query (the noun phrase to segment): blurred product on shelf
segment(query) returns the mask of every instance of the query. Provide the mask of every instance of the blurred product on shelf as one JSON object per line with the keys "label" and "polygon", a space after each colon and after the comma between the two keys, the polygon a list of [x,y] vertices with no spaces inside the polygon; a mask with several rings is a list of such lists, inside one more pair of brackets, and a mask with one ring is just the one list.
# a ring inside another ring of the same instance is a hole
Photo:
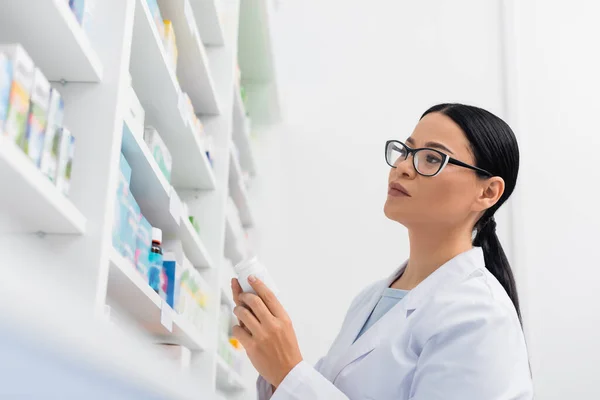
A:
{"label": "blurred product on shelf", "polygon": [[30,106],[26,135],[21,144],[24,151],[30,158],[36,166],[40,166],[40,160],[44,146],[44,140],[47,124],[51,87],[49,82],[39,68],[35,68],[34,83],[32,88]]}
{"label": "blurred product on shelf", "polygon": [[41,70],[37,68],[21,44],[0,44],[0,134],[7,137],[26,153],[37,168],[53,182],[64,195],[68,195],[70,187],[73,160],[75,148],[75,139],[68,129],[62,126],[64,111],[64,104],[58,91],[52,88]]}
{"label": "blurred product on shelf", "polygon": [[43,148],[40,163],[40,170],[53,182],[55,182],[58,168],[58,163],[60,144],[61,132],[64,114],[64,103],[60,94],[56,89],[51,89],[48,116]]}
{"label": "blurred product on shelf", "polygon": [[164,20],[164,32],[163,43],[165,50],[167,54],[167,58],[171,67],[173,72],[177,71],[178,51],[176,40],[175,32],[173,26],[172,21],[168,20]]}
{"label": "blurred product on shelf", "polygon": [[86,15],[86,7],[88,6],[89,0],[69,0],[69,5],[79,24],[82,25],[84,20],[84,16]]}
{"label": "blurred product on shelf", "polygon": [[8,109],[11,86],[12,81],[11,74],[11,66],[7,57],[4,53],[0,52],[0,136],[4,136],[4,127],[7,115]]}
{"label": "blurred product on shelf", "polygon": [[122,153],[121,155],[117,191],[116,205],[114,210],[113,229],[113,247],[126,259],[135,265],[135,258],[137,243],[137,235],[139,222],[140,210],[138,205],[130,191],[129,187],[132,170]]}
{"label": "blurred product on shelf", "polygon": [[56,186],[65,196],[69,194],[72,173],[75,145],[75,138],[67,128],[63,127],[59,132],[60,136],[60,145]]}
{"label": "blurred product on shelf", "polygon": [[183,263],[179,263],[175,254],[171,252],[165,252],[163,259],[163,267],[166,283],[165,296],[164,300],[174,309],[177,309],[177,303],[180,297],[181,275],[182,275]]}
{"label": "blurred product on shelf", "polygon": [[[4,73],[3,76],[8,76],[10,83],[10,92],[8,102],[7,113],[3,133],[18,144],[20,145],[25,135],[29,110],[30,97],[30,93],[33,83],[35,71],[35,66],[32,60],[20,44],[8,44],[6,45],[0,45],[0,53],[4,53],[8,62],[8,74]],[[5,87],[3,82],[0,86]]]}
{"label": "blurred product on shelf", "polygon": [[182,109],[180,111],[185,122],[185,123],[191,127],[194,134],[202,139],[206,135],[203,124],[196,114],[193,104],[190,97],[186,92],[181,92],[181,105]]}
{"label": "blurred product on shelf", "polygon": [[126,111],[125,116],[125,120],[131,131],[133,135],[143,140],[144,134],[145,111],[138,97],[132,87],[130,86],[128,90],[128,99]]}
{"label": "blurred product on shelf", "polygon": [[198,272],[192,265],[186,257],[183,260],[180,282],[179,297],[176,303],[176,311],[192,323],[201,333],[205,333],[207,320],[206,312],[210,299],[209,295],[210,288]]}
{"label": "blurred product on shelf", "polygon": [[200,226],[198,221],[194,216],[190,216],[188,217],[191,224],[194,229],[195,232],[199,234],[200,232]]}
{"label": "blurred product on shelf", "polygon": [[144,278],[145,281],[148,281],[150,265],[150,250],[152,246],[152,230],[153,228],[146,218],[140,214],[139,222],[136,237],[135,266],[140,275]]}
{"label": "blurred product on shelf", "polygon": [[212,167],[213,166],[214,168],[214,161],[213,157],[214,151],[214,140],[212,136],[210,135],[205,135],[204,138],[204,146],[206,150],[206,154],[209,161]]}
{"label": "blurred product on shelf", "polygon": [[220,330],[220,334],[226,336],[231,336],[232,332],[232,328],[233,314],[231,306],[228,304],[221,304],[220,309],[219,326]]}
{"label": "blurred product on shelf", "polygon": [[144,139],[148,146],[154,158],[166,179],[170,182],[172,166],[172,156],[164,142],[155,128],[151,126],[145,127],[144,135]]}
{"label": "blurred product on shelf", "polygon": [[245,87],[242,85],[240,85],[240,93],[242,100],[243,103],[246,109],[247,109],[248,99],[247,93]]}
{"label": "blurred product on shelf", "polygon": [[186,347],[178,345],[168,344],[157,344],[164,352],[165,356],[169,359],[173,360],[178,366],[184,370],[189,370],[191,363],[191,351]]}
{"label": "blurred product on shelf", "polygon": [[160,277],[163,273],[163,254],[161,246],[162,240],[162,230],[157,228],[152,228],[152,246],[150,251],[149,260],[148,282],[151,288],[163,298],[165,297],[163,284],[165,279]]}
{"label": "blurred product on shelf", "polygon": [[157,0],[146,0],[151,14],[153,18],[159,33],[161,41],[165,35],[165,29],[162,16],[158,5]]}

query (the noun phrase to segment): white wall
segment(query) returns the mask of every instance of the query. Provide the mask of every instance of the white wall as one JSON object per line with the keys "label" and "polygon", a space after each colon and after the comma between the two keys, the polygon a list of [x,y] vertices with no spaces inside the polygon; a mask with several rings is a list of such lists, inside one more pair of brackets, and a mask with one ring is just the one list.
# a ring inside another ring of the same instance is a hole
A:
{"label": "white wall", "polygon": [[286,0],[276,16],[278,27],[275,34],[278,45],[277,58],[287,119],[286,126],[256,135],[259,174],[252,191],[260,241],[258,253],[270,269],[282,291],[281,296],[293,318],[305,358],[312,362],[325,353],[336,334],[352,298],[367,284],[390,274],[407,256],[407,238],[403,228],[387,220],[382,211],[386,196],[388,168],[383,157],[384,141],[391,138],[403,139],[409,136],[421,113],[436,102],[453,101],[477,104],[501,115],[503,111],[499,6],[496,1],[466,0],[454,1],[434,0],[426,1]]}
{"label": "white wall", "polygon": [[521,177],[514,204],[515,214],[515,259],[526,272],[525,314],[532,368],[538,399],[600,399],[600,387],[596,384],[600,361],[600,301],[598,297],[600,286],[600,262],[595,252],[600,240],[600,217],[598,213],[600,135],[598,131],[598,118],[600,107],[600,54],[597,50],[600,36],[600,3],[590,1],[567,1],[550,0],[520,1],[514,0],[510,15],[514,24],[515,84],[510,101],[516,104],[515,121],[522,151]]}

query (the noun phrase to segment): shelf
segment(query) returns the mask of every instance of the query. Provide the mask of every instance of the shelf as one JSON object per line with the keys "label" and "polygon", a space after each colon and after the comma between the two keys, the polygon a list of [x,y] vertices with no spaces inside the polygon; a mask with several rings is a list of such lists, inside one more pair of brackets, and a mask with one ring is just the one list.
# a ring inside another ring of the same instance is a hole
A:
{"label": "shelf", "polygon": [[247,385],[243,381],[239,373],[233,370],[233,368],[226,363],[218,354],[216,358],[217,372],[217,389],[223,392],[233,392],[242,391],[247,389]]}
{"label": "shelf", "polygon": [[221,46],[225,45],[224,33],[222,21],[221,21],[218,2],[222,0],[190,0],[191,5],[195,16],[203,43],[207,46]]}
{"label": "shelf", "polygon": [[232,296],[231,289],[229,288],[222,287],[221,290],[221,303],[226,304],[233,310],[236,306]]}
{"label": "shelf", "polygon": [[143,139],[133,135],[126,123],[124,123],[122,146],[122,151],[132,170],[131,182],[130,186],[132,194],[140,206],[142,213],[153,227],[160,228],[165,236],[176,235],[180,228],[179,224],[180,219],[170,213],[171,199],[171,187],[162,173]]}
{"label": "shelf", "polygon": [[175,200],[171,196],[171,188],[152,156],[146,144],[141,138],[134,136],[128,126],[124,124],[122,147],[122,152],[132,169],[131,190],[142,211],[143,215],[147,218],[151,225],[161,229],[165,238],[177,238],[181,240],[186,255],[196,268],[213,268],[214,264],[201,240],[188,219],[180,216],[177,212],[173,215],[171,202]]}
{"label": "shelf", "polygon": [[[192,350],[206,350],[206,345],[194,326],[178,314],[168,306],[162,311],[163,300],[148,284],[136,270],[134,266],[113,249],[110,255],[110,267],[107,294],[107,301],[111,307],[126,313],[131,319],[139,324],[143,329],[162,343],[177,344],[187,347]],[[161,323],[161,312],[169,313],[168,319],[172,320],[172,333]]]}
{"label": "shelf", "polygon": [[236,152],[234,148],[234,144],[232,144],[230,148],[230,180],[237,182],[242,181],[244,178],[240,163]]}
{"label": "shelf", "polygon": [[177,74],[182,90],[188,93],[197,114],[218,115],[220,110],[205,48],[201,40],[193,11],[188,0],[158,0],[163,18],[172,21],[175,32],[177,45],[179,50],[178,57]]}
{"label": "shelf", "polygon": [[244,170],[248,171],[253,177],[256,173],[256,166],[252,149],[248,124],[246,122],[247,120],[245,108],[238,88],[234,89],[234,100],[233,123],[233,139],[240,153],[240,163]]}
{"label": "shelf", "polygon": [[206,248],[200,238],[198,234],[194,229],[188,218],[182,218],[182,221],[180,231],[180,237],[186,255],[194,267],[199,268],[216,268]]}
{"label": "shelf", "polygon": [[136,0],[136,5],[130,70],[132,77],[132,85],[146,112],[146,125],[152,125],[157,129],[173,157],[172,180],[172,185],[179,189],[215,189],[215,176],[199,138],[194,132],[185,119],[180,111],[180,97],[181,91],[175,74],[167,63],[167,57],[162,45],[159,35],[145,0]]}
{"label": "shelf", "polygon": [[239,244],[241,239],[237,236],[233,227],[233,223],[227,215],[225,223],[226,224],[225,237],[225,246],[224,251],[225,257],[229,259],[233,264],[237,264],[245,258],[245,253],[240,249]]}
{"label": "shelf", "polygon": [[0,197],[0,206],[3,212],[0,216],[0,233],[33,233],[40,232],[56,234],[84,234],[86,226],[86,219],[72,203],[68,198],[64,196],[48,178],[44,176],[22,150],[4,136],[0,136],[0,181],[5,189]]}
{"label": "shelf", "polygon": [[254,220],[251,209],[247,192],[245,187],[242,181],[236,181],[230,180],[229,182],[230,194],[239,211],[240,217],[242,224],[245,228],[252,227],[254,224]]}
{"label": "shelf", "polygon": [[84,31],[71,11],[66,0],[18,0],[3,4],[0,16],[0,43],[21,43],[36,64],[50,81],[87,82],[100,82],[102,78],[102,66]]}

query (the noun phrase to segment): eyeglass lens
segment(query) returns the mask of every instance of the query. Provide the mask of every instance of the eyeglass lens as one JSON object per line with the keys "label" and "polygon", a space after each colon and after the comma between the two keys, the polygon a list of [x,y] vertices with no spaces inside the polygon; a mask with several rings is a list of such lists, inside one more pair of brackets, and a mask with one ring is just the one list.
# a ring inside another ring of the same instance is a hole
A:
{"label": "eyeglass lens", "polygon": [[[414,159],[413,162],[414,166],[418,173],[428,176],[436,175],[442,167],[444,163],[444,157],[439,153],[433,150],[423,149],[424,150],[419,150],[413,154]],[[406,148],[399,143],[390,142],[386,152],[386,156],[388,164],[395,167],[401,162],[408,158],[408,152]]]}

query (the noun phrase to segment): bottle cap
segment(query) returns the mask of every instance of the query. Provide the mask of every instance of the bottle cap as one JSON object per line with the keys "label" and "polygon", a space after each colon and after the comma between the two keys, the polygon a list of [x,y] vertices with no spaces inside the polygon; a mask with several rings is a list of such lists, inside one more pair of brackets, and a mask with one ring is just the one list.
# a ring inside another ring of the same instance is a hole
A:
{"label": "bottle cap", "polygon": [[235,273],[239,275],[244,273],[245,270],[253,265],[258,263],[258,261],[257,257],[253,257],[246,259],[235,265],[234,269]]}
{"label": "bottle cap", "polygon": [[155,242],[162,243],[162,230],[158,228],[154,228],[153,226],[152,231],[152,241]]}

